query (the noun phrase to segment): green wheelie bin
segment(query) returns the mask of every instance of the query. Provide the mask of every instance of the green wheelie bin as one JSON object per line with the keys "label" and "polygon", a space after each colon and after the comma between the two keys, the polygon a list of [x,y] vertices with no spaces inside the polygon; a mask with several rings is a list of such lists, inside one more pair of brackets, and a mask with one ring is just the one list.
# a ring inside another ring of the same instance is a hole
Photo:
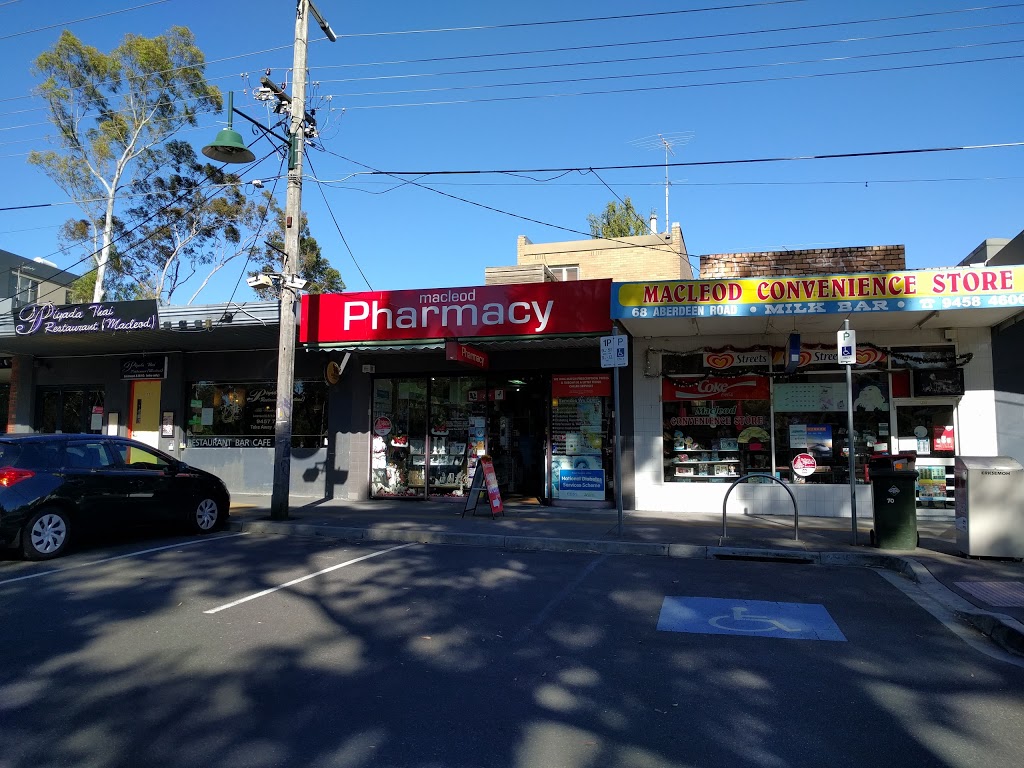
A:
{"label": "green wheelie bin", "polygon": [[872,457],[869,465],[872,488],[873,528],[870,533],[871,545],[882,549],[905,550],[915,549],[919,542],[916,514],[916,484],[918,473],[911,469],[893,469],[899,464],[897,456]]}

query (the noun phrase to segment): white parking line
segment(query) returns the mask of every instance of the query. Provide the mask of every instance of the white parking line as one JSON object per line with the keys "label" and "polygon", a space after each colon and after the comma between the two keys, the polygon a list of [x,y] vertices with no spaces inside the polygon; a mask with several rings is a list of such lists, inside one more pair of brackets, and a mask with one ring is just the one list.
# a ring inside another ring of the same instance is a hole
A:
{"label": "white parking line", "polygon": [[164,546],[90,562],[82,563],[66,567],[44,571],[1,581],[0,586],[26,580],[64,572],[89,566],[102,564],[147,554],[201,543],[205,543],[249,534],[243,533],[234,533],[220,536],[206,537],[190,541]]}
{"label": "white parking line", "polygon": [[261,591],[203,612],[206,614],[214,614],[241,604],[275,592],[330,572],[371,558],[404,548],[416,545],[416,541],[373,553],[354,559],[290,581],[278,586]]}

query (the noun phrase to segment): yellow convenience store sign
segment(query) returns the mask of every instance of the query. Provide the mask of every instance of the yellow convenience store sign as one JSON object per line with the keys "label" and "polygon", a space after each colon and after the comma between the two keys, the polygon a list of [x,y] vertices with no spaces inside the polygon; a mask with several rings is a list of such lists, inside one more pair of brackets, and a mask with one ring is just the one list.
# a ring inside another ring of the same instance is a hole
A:
{"label": "yellow convenience store sign", "polygon": [[612,287],[612,316],[617,319],[633,318],[693,317],[909,311],[919,311],[993,307],[1024,306],[1024,267],[1001,268],[960,268],[849,275],[614,283]]}

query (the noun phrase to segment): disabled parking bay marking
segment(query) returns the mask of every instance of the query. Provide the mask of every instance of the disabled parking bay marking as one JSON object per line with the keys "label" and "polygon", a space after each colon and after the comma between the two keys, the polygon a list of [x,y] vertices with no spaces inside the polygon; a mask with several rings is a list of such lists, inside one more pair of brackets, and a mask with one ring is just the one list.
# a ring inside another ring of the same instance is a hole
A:
{"label": "disabled parking bay marking", "polygon": [[823,606],[819,604],[785,603],[766,601],[694,597],[678,597],[668,596],[664,598],[657,627],[658,631],[768,637],[797,640],[817,640],[845,642],[846,638]]}

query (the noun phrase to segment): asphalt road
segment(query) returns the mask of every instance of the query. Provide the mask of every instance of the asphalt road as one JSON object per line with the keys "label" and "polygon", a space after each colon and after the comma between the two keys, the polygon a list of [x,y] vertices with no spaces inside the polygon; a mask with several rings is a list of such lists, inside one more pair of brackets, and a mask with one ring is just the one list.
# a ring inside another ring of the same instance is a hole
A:
{"label": "asphalt road", "polygon": [[55,766],[309,766],[451,768],[675,768],[679,766],[1019,766],[1023,753],[1024,667],[976,650],[877,573],[859,568],[535,552],[430,545],[358,546],[304,539],[235,534],[132,542],[84,551],[49,564],[0,561],[0,768]]}

